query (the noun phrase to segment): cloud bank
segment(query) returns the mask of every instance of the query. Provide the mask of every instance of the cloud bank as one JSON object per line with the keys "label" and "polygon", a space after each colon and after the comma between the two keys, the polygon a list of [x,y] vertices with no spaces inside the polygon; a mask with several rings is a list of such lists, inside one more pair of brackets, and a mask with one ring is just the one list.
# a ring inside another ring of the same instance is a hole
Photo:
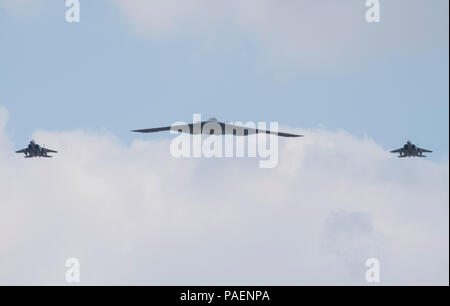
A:
{"label": "cloud bank", "polygon": [[26,160],[12,152],[24,144],[13,144],[4,129],[7,118],[5,109],[0,109],[0,284],[65,284],[65,260],[74,257],[81,261],[81,284],[197,285],[294,285],[317,284],[365,284],[365,259],[377,257],[381,264],[381,285],[430,284],[448,285],[449,281],[449,168],[448,161],[437,163],[422,159],[398,159],[368,138],[357,138],[346,132],[321,129],[299,130],[306,138],[281,140],[279,164],[276,169],[259,169],[257,159],[173,159],[169,153],[170,138],[160,141],[135,141],[129,146],[123,144],[112,134],[81,131],[50,132],[38,131],[32,136],[40,143],[61,151],[53,160]]}

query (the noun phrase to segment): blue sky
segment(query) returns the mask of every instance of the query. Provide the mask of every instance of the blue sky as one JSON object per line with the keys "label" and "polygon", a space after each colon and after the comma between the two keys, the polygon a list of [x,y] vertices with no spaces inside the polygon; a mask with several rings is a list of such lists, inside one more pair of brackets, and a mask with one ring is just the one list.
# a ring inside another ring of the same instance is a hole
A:
{"label": "blue sky", "polygon": [[[438,37],[426,50],[402,49],[386,52],[359,54],[359,63],[336,69],[310,68],[306,69],[269,67],[261,63],[259,53],[262,46],[246,34],[226,27],[218,28],[215,33],[216,46],[205,48],[198,40],[180,36],[157,37],[151,40],[135,34],[115,7],[104,1],[82,1],[80,24],[67,24],[64,18],[65,4],[46,3],[38,14],[31,16],[19,16],[0,9],[0,104],[7,108],[11,118],[7,130],[18,144],[26,143],[36,129],[56,130],[85,129],[108,129],[126,142],[137,137],[127,132],[131,129],[165,125],[179,120],[189,121],[196,112],[230,121],[277,121],[289,127],[313,128],[322,125],[330,129],[344,129],[355,135],[367,135],[386,148],[396,148],[408,139],[435,150],[434,158],[442,159],[448,157],[448,97],[448,37]],[[449,6],[441,0],[432,5]],[[448,16],[441,21],[448,24]]]}

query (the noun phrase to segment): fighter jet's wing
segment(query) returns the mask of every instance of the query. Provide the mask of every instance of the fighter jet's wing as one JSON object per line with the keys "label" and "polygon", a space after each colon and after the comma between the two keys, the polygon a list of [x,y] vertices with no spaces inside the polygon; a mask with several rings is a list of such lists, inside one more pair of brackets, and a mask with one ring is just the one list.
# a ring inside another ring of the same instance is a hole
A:
{"label": "fighter jet's wing", "polygon": [[16,152],[16,153],[20,154],[21,153],[25,153],[27,149],[23,149]]}
{"label": "fighter jet's wing", "polygon": [[240,136],[243,136],[255,134],[270,134],[275,135],[281,137],[303,137],[303,135],[279,132],[258,129],[246,127],[245,126],[233,125],[226,123],[224,125],[225,129],[224,133],[227,134],[232,134]]}
{"label": "fighter jet's wing", "polygon": [[404,149],[402,148],[395,150],[389,152],[393,153],[397,153],[404,152]]}
{"label": "fighter jet's wing", "polygon": [[59,153],[56,151],[44,148],[42,148],[43,151],[47,153]]}
{"label": "fighter jet's wing", "polygon": [[432,153],[432,151],[431,150],[421,149],[423,148],[418,148],[416,149],[420,152]]}

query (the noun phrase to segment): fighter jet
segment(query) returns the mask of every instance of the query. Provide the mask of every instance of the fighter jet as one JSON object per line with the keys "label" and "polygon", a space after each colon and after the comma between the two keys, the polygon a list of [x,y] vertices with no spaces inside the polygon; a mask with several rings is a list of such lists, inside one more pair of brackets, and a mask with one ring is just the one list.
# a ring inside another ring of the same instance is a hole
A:
{"label": "fighter jet", "polygon": [[400,158],[411,157],[425,157],[427,156],[423,155],[424,152],[431,153],[432,151],[420,148],[408,141],[402,148],[395,150],[391,151],[391,153],[398,153],[401,155],[397,156]]}
{"label": "fighter jet", "polygon": [[22,150],[16,152],[16,153],[21,154],[21,153],[25,154],[25,158],[41,157],[48,158],[52,158],[52,156],[49,156],[48,153],[59,153],[56,151],[50,150],[40,146],[41,145],[36,144],[35,141],[32,140],[28,146],[28,147]]}
{"label": "fighter jet", "polygon": [[206,121],[201,121],[201,122],[182,125],[178,125],[163,127],[147,129],[138,130],[134,130],[131,132],[144,133],[152,133],[164,131],[171,131],[194,134],[220,135],[224,135],[245,136],[256,134],[270,134],[275,135],[281,137],[303,137],[303,135],[294,134],[257,129],[248,127],[235,125],[225,122],[219,122],[216,118],[211,118]]}

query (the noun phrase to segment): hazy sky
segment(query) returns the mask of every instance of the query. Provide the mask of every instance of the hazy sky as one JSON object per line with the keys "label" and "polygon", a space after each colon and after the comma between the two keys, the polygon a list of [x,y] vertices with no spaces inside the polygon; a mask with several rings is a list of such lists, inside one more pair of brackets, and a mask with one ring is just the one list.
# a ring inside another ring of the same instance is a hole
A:
{"label": "hazy sky", "polygon": [[[0,283],[64,283],[64,260],[76,256],[82,261],[82,277],[87,283],[186,284],[363,284],[365,258],[380,257],[384,284],[448,284],[448,205],[449,91],[448,0],[381,1],[381,23],[366,24],[364,1],[296,1],[250,0],[206,1],[81,0],[81,23],[70,24],[65,21],[65,1],[33,0],[0,0]],[[253,160],[175,160],[168,154],[170,135],[134,135],[129,130],[192,120],[193,113],[233,121],[275,121],[306,135],[305,139],[280,142],[280,164],[275,170],[259,169]],[[62,152],[54,160],[26,162],[13,151],[24,147],[31,138]],[[408,139],[435,152],[426,160],[399,160],[386,152],[402,145]]]}

